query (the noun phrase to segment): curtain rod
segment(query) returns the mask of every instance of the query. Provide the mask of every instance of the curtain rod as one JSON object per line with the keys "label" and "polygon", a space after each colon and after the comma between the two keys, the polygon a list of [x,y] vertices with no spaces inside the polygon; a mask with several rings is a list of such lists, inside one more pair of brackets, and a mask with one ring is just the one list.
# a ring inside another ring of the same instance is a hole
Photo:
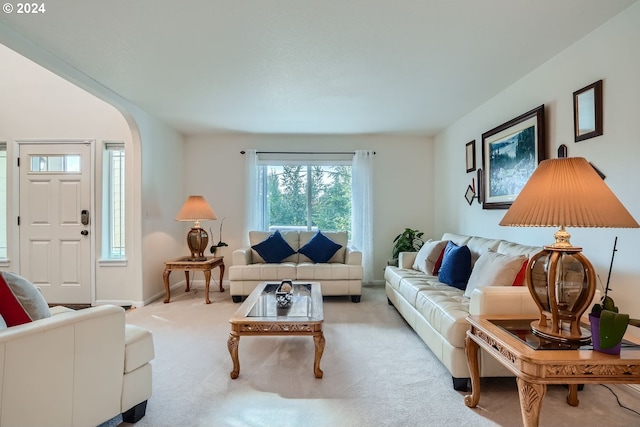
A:
{"label": "curtain rod", "polygon": [[[313,152],[291,151],[258,151],[255,153],[260,154],[309,154],[313,155],[318,154],[348,154],[355,155],[355,152],[339,152],[337,151],[333,152],[329,151],[325,152]],[[239,152],[242,154],[247,153],[243,150]],[[375,155],[376,153],[374,150],[373,154]]]}

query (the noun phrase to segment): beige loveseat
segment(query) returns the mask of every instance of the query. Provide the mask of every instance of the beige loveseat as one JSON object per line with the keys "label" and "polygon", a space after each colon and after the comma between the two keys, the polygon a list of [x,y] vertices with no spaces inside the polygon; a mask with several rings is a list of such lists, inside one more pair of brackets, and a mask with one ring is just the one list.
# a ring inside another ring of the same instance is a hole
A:
{"label": "beige loveseat", "polygon": [[[418,252],[406,252],[401,254],[398,267],[388,266],[385,270],[386,292],[389,301],[405,319],[452,375],[454,388],[458,390],[466,390],[468,384],[469,372],[464,347],[464,340],[469,326],[465,318],[469,315],[508,314],[529,314],[534,318],[538,317],[539,311],[526,286],[488,286],[473,290],[469,298],[464,295],[465,291],[438,281],[438,277],[412,268]],[[489,239],[481,237],[445,233],[440,240],[453,242],[460,246],[466,245],[470,249],[472,264],[476,262],[483,253],[489,250],[510,256],[524,255],[528,258],[543,249],[539,247],[522,245],[498,239]],[[482,351],[480,355],[481,377],[514,376],[493,358]]]}
{"label": "beige loveseat", "polygon": [[122,413],[124,422],[135,422],[145,414],[146,403],[152,392],[151,366],[149,362],[154,356],[153,338],[150,332],[142,328],[125,324],[125,311],[120,306],[106,305],[76,311],[63,307],[53,307],[49,317],[0,330],[0,426],[14,427],[27,426],[96,426]]}
{"label": "beige loveseat", "polygon": [[256,250],[250,247],[266,240],[273,233],[260,231],[250,231],[249,236],[250,246],[233,251],[233,264],[229,269],[230,291],[233,301],[238,302],[250,294],[259,282],[270,281],[290,280],[320,282],[323,296],[337,296],[342,295],[351,296],[352,302],[359,302],[361,297],[363,271],[362,262],[362,254],[357,248],[348,245],[347,232],[323,232],[323,234],[342,247],[325,263],[316,263],[297,251],[312,239],[317,232],[295,231],[281,231],[282,237],[296,253],[277,263],[266,263]]}

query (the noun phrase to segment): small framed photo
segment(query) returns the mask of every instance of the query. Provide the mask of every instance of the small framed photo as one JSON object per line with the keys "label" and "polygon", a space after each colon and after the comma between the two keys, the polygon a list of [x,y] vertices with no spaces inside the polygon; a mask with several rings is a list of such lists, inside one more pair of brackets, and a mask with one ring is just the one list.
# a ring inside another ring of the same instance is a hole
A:
{"label": "small framed photo", "polygon": [[472,187],[473,186],[469,185],[465,193],[465,198],[470,206],[472,203],[475,198],[475,192]]}
{"label": "small framed photo", "polygon": [[475,144],[475,140],[466,143],[466,173],[471,172],[476,170],[476,157]]}
{"label": "small framed photo", "polygon": [[603,82],[604,81],[600,80],[573,93],[574,121],[574,138],[575,142],[581,141],[598,136],[603,134],[603,98],[602,94]]}

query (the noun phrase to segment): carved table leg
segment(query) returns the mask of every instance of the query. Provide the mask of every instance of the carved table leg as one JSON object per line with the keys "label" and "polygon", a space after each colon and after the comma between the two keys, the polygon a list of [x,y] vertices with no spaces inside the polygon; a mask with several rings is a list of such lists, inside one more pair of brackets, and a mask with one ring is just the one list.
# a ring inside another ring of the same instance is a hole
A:
{"label": "carved table leg", "polygon": [[219,288],[220,292],[224,292],[223,283],[223,278],[225,270],[225,266],[223,262],[219,267],[220,273]]}
{"label": "carved table leg", "polygon": [[190,290],[190,282],[189,277],[190,279],[190,274],[188,270],[185,270],[186,283],[186,287],[185,292],[189,292]]}
{"label": "carved table leg", "polygon": [[211,302],[209,297],[209,293],[211,274],[211,270],[204,270],[205,282],[205,300],[206,304],[210,304]]}
{"label": "carved table leg", "polygon": [[319,335],[315,335],[313,336],[315,347],[314,370],[314,374],[316,378],[323,378],[323,372],[320,368],[320,361],[324,350],[325,344],[325,340],[324,336],[321,332]]}
{"label": "carved table leg", "polygon": [[166,295],[165,296],[164,303],[169,303],[170,301],[170,295],[169,276],[172,270],[165,269],[163,275],[163,279],[165,287],[165,291]]}
{"label": "carved table leg", "polygon": [[546,393],[546,384],[534,384],[517,377],[517,383],[519,392],[519,396],[524,427],[538,427],[539,417],[543,399]]}
{"label": "carved table leg", "polygon": [[480,396],[480,381],[478,357],[479,346],[468,334],[465,338],[465,352],[467,357],[467,361],[470,373],[471,383],[471,394],[464,397],[465,405],[471,408],[475,408],[479,402]]}
{"label": "carved table leg", "polygon": [[231,379],[235,379],[239,376],[240,366],[239,362],[238,353],[239,341],[240,337],[231,333],[229,337],[227,342],[228,348],[233,364],[233,369],[230,373]]}

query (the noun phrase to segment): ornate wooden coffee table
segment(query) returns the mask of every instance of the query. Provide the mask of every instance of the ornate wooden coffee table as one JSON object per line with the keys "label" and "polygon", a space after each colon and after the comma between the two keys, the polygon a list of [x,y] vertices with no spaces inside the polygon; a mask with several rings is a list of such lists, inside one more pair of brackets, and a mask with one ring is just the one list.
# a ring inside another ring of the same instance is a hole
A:
{"label": "ornate wooden coffee table", "polygon": [[240,368],[238,353],[239,341],[241,336],[278,336],[287,335],[312,336],[315,344],[314,374],[316,378],[323,378],[323,372],[320,368],[320,361],[324,350],[325,340],[322,329],[323,323],[323,304],[320,283],[311,283],[293,282],[293,300],[291,306],[287,308],[278,308],[275,298],[275,292],[280,283],[263,282],[259,284],[238,309],[230,319],[231,332],[227,342],[233,365],[233,369],[230,373],[230,378],[235,379],[239,376]]}
{"label": "ornate wooden coffee table", "polygon": [[609,355],[592,350],[590,345],[581,347],[562,344],[545,340],[530,333],[531,318],[508,316],[470,316],[466,319],[472,324],[465,341],[465,346],[472,383],[472,393],[463,399],[468,407],[475,408],[480,400],[480,384],[478,358],[478,349],[483,349],[516,375],[524,427],[538,427],[540,411],[547,384],[565,384],[569,386],[567,401],[572,406],[578,406],[577,388],[579,384],[600,383],[640,383],[640,349],[631,342],[627,348],[624,343],[620,356]]}

